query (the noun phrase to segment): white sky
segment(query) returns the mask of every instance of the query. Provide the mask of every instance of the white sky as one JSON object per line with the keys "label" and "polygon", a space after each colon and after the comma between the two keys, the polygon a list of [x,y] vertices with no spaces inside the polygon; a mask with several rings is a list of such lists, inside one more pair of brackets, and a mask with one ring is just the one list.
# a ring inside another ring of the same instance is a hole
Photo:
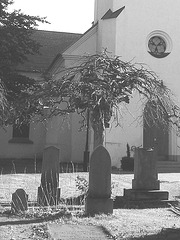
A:
{"label": "white sky", "polygon": [[14,0],[14,4],[11,7],[11,9],[21,9],[23,13],[36,16],[47,17],[47,20],[52,24],[44,24],[39,26],[38,29],[45,30],[65,32],[83,33],[91,27],[93,22],[94,14],[94,0]]}

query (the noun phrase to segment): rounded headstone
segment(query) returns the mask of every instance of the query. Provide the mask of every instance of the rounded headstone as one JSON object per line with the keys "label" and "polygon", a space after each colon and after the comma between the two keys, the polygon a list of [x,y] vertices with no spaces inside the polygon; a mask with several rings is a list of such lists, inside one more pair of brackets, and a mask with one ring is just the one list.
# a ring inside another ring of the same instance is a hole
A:
{"label": "rounded headstone", "polygon": [[109,198],[111,195],[111,159],[109,154],[105,147],[101,146],[100,144],[93,152],[90,159],[89,181],[89,194],[88,192],[89,197],[102,198]]}

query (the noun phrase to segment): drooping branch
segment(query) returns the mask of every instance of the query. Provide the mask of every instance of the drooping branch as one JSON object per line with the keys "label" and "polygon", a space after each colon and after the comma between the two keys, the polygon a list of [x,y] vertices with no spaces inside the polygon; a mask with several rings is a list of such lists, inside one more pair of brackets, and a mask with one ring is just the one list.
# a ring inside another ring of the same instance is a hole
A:
{"label": "drooping branch", "polygon": [[[33,106],[35,114],[39,114],[42,118],[46,118],[58,115],[63,115],[75,112],[82,114],[88,110],[90,114],[91,123],[96,129],[99,125],[103,130],[108,125],[112,115],[117,121],[116,110],[121,103],[129,104],[131,98],[135,92],[138,92],[143,102],[145,108],[143,113],[149,113],[145,114],[147,123],[158,125],[160,122],[166,129],[168,126],[168,122],[173,122],[180,130],[180,123],[179,108],[174,102],[172,92],[164,84],[153,71],[146,69],[144,65],[140,64],[134,64],[130,62],[124,62],[118,57],[109,57],[105,51],[104,53],[91,56],[84,56],[78,65],[67,69],[63,69],[58,80],[51,78],[49,78],[28,90],[31,96],[26,102],[30,104],[27,110],[31,113],[31,106]],[[44,107],[48,108],[48,114],[44,115]]]}

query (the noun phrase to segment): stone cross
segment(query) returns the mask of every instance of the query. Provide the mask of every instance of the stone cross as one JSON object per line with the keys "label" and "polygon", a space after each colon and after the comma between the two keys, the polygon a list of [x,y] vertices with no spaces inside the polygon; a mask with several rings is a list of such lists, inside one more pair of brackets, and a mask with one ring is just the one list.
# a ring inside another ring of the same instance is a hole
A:
{"label": "stone cross", "polygon": [[22,212],[27,210],[28,208],[28,196],[24,190],[22,189],[17,189],[12,195],[11,210],[14,213]]}
{"label": "stone cross", "polygon": [[89,184],[88,195],[86,199],[85,208],[86,214],[91,215],[97,214],[101,213],[108,214],[113,212],[113,201],[111,198],[111,159],[109,154],[107,150],[101,145],[94,150],[94,151],[91,156],[90,161],[89,180]]}
{"label": "stone cross", "polygon": [[38,202],[39,204],[44,206],[53,205],[57,205],[60,199],[59,177],[59,149],[53,146],[52,146],[45,148],[43,154],[42,170],[41,179],[41,184],[39,188],[38,189]]}

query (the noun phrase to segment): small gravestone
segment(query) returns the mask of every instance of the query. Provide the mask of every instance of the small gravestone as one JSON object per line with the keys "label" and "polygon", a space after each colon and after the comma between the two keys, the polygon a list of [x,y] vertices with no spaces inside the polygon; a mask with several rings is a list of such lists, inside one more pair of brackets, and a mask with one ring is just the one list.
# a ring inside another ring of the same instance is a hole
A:
{"label": "small gravestone", "polygon": [[44,149],[42,166],[41,183],[40,187],[38,189],[38,198],[37,200],[40,205],[44,206],[53,205],[57,205],[60,199],[59,177],[59,149],[53,146],[51,146]]}
{"label": "small gravestone", "polygon": [[100,145],[94,151],[91,156],[90,160],[89,181],[89,186],[88,193],[85,204],[85,208],[86,214],[91,215],[102,213],[107,214],[113,213],[113,201],[111,198],[111,160],[110,156],[108,152],[104,147]]}
{"label": "small gravestone", "polygon": [[17,189],[12,195],[11,210],[14,213],[22,212],[27,210],[28,208],[28,196],[24,190],[22,189]]}

